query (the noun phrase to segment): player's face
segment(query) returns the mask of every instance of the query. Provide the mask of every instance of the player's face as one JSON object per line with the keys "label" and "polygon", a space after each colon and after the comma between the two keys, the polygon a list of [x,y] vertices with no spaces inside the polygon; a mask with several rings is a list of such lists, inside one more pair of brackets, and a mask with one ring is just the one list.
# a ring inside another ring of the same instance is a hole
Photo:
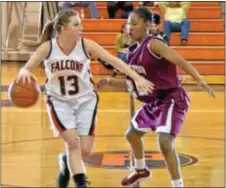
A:
{"label": "player's face", "polygon": [[146,24],[142,18],[141,18],[136,14],[135,13],[131,13],[128,19],[127,24],[129,28],[129,32],[131,36],[132,39],[136,41],[141,41],[145,35],[147,30],[147,22]]}
{"label": "player's face", "polygon": [[67,35],[72,37],[73,38],[77,38],[81,36],[82,34],[82,32],[83,28],[81,24],[81,20],[79,16],[72,16],[71,18],[70,16],[70,21],[66,27],[65,26],[66,33]]}

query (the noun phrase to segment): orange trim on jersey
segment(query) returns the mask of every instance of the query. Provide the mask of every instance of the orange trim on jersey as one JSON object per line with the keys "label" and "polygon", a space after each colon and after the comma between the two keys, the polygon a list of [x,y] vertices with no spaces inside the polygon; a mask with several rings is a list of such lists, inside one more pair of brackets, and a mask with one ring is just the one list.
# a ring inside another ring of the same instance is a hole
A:
{"label": "orange trim on jersey", "polygon": [[74,50],[77,43],[77,41],[75,41],[75,43],[73,47],[68,54],[67,52],[66,52],[60,44],[57,37],[56,36],[56,41],[58,46],[63,53],[68,56],[69,55],[70,55],[73,50]]}
{"label": "orange trim on jersey", "polygon": [[94,80],[90,77],[90,81],[93,85],[94,87],[95,85]]}
{"label": "orange trim on jersey", "polygon": [[89,136],[95,136],[96,123],[95,125],[95,122],[92,126],[91,133],[90,131]]}
{"label": "orange trim on jersey", "polygon": [[50,115],[55,127],[56,127],[56,128],[60,133],[64,131],[66,129],[64,128],[60,125],[60,124],[57,119],[57,116],[54,112],[54,108],[48,96],[46,96],[46,102],[49,107],[50,111],[50,114],[48,115]]}
{"label": "orange trim on jersey", "polygon": [[96,121],[97,110],[99,102],[99,97],[96,91],[94,89],[94,93],[95,93],[97,97],[97,101],[95,107],[92,119],[91,126],[89,131],[89,135],[94,136],[95,136]]}

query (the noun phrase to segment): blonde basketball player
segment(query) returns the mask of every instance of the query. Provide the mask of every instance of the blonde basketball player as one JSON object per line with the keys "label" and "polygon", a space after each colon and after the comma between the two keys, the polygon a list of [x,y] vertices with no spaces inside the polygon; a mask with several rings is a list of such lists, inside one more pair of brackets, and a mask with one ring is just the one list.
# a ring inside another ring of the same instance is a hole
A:
{"label": "blonde basketball player", "polygon": [[[55,19],[47,24],[44,29],[37,49],[34,54],[26,64],[19,72],[16,78],[16,83],[21,79],[30,81],[31,77],[35,76],[30,72],[44,60],[45,70],[47,76],[46,91],[46,100],[48,113],[52,128],[56,136],[60,136],[64,140],[67,153],[67,160],[62,158],[61,172],[58,177],[58,187],[67,187],[71,175],[77,187],[87,187],[86,172],[82,158],[89,155],[93,146],[93,138],[95,126],[95,119],[98,102],[98,98],[92,80],[92,76],[90,72],[90,64],[89,53],[94,54],[110,64],[117,69],[133,78],[140,90],[147,92],[152,92],[153,88],[153,84],[140,76],[119,59],[113,56],[93,41],[81,38],[82,30],[81,21],[77,13],[71,10],[60,12]],[[51,40],[51,33],[56,29],[56,36]]]}

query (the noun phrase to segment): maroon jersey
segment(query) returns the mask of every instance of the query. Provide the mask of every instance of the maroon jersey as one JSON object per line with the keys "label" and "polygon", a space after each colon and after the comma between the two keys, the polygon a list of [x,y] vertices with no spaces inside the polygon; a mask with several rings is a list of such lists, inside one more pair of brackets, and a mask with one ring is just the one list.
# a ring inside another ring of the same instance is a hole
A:
{"label": "maroon jersey", "polygon": [[[151,82],[155,84],[154,92],[151,94],[146,94],[142,95],[138,93],[136,87],[134,87],[134,90],[139,100],[146,103],[151,102],[157,98],[158,98],[161,92],[165,90],[176,88],[180,87],[180,83],[179,76],[177,72],[176,65],[150,51],[149,47],[149,43],[150,39],[155,38],[154,36],[148,36],[139,46],[137,43],[133,45],[129,48],[128,55],[128,63],[131,67],[131,68]],[[134,82],[128,77],[127,76],[128,82],[134,86],[135,86]]]}

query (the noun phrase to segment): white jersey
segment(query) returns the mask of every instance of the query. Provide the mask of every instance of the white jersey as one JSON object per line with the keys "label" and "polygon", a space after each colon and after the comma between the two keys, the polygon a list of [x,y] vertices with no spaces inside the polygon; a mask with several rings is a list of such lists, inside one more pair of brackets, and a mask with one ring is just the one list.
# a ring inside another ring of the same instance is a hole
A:
{"label": "white jersey", "polygon": [[90,70],[90,60],[84,48],[83,38],[81,38],[77,41],[75,46],[70,53],[71,54],[66,54],[60,46],[57,38],[53,38],[50,42],[51,42],[50,54],[44,63],[45,65],[45,71],[47,76],[46,89],[47,94],[64,100],[68,100],[84,96],[94,91],[94,86],[92,80],[92,76]]}

